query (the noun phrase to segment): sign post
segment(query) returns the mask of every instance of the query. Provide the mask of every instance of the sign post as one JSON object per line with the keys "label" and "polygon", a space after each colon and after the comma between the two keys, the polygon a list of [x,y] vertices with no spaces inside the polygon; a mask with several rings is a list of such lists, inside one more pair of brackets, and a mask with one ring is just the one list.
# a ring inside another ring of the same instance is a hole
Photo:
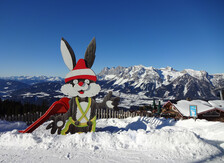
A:
{"label": "sign post", "polygon": [[190,105],[189,108],[190,113],[190,117],[193,117],[195,120],[196,122],[197,114],[197,105]]}

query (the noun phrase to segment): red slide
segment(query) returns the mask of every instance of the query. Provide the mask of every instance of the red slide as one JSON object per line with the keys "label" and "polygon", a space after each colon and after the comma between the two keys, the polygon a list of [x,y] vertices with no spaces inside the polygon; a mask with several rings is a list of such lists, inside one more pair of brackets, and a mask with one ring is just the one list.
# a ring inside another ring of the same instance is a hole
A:
{"label": "red slide", "polygon": [[51,115],[63,113],[66,113],[68,111],[69,107],[69,101],[70,99],[66,97],[65,97],[61,99],[60,100],[53,103],[50,107],[45,113],[44,115],[43,115],[32,124],[24,130],[18,131],[21,133],[30,133],[32,132],[47,120],[49,119]]}

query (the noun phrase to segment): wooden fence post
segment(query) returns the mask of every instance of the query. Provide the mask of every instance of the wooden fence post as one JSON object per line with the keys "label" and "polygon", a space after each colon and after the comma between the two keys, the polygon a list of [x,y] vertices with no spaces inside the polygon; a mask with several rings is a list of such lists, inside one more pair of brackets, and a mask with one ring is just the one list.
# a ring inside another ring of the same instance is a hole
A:
{"label": "wooden fence post", "polygon": [[12,119],[12,117],[10,116],[8,116],[8,121],[11,121]]}
{"label": "wooden fence post", "polygon": [[108,114],[108,118],[111,118],[111,109],[107,110],[109,111]]}
{"label": "wooden fence post", "polygon": [[101,115],[100,116],[102,120],[103,117],[103,110],[101,110]]}
{"label": "wooden fence post", "polygon": [[105,120],[106,116],[106,110],[104,108],[103,113],[103,117]]}
{"label": "wooden fence post", "polygon": [[106,114],[105,118],[108,119],[109,109],[107,107],[105,112]]}
{"label": "wooden fence post", "polygon": [[15,117],[12,113],[11,120],[12,121],[16,120],[15,119]]}
{"label": "wooden fence post", "polygon": [[101,116],[101,111],[98,107],[97,112],[98,119],[101,119],[100,114]]}
{"label": "wooden fence post", "polygon": [[127,113],[126,118],[130,117],[130,112],[128,110]]}
{"label": "wooden fence post", "polygon": [[114,118],[114,110],[111,110],[111,117]]}

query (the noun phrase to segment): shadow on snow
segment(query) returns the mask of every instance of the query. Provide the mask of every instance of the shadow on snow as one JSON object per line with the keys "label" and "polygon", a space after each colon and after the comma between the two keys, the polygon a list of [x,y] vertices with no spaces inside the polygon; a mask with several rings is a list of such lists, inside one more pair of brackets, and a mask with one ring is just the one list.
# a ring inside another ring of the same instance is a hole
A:
{"label": "shadow on snow", "polygon": [[167,126],[174,126],[176,122],[172,119],[159,118],[151,117],[150,118],[146,117],[139,117],[137,121],[130,123],[125,127],[109,126],[102,128],[96,128],[96,132],[108,132],[113,133],[125,131],[132,130],[136,131],[140,129],[147,130],[147,125],[149,125],[153,127],[155,129],[160,129]]}

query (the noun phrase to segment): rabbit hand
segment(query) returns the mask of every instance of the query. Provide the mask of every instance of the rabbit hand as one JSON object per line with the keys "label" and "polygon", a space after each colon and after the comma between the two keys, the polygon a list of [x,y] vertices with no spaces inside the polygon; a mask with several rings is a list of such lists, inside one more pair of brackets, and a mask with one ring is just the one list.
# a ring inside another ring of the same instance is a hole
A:
{"label": "rabbit hand", "polygon": [[47,130],[50,129],[51,129],[51,134],[54,134],[57,130],[57,134],[61,134],[61,131],[65,124],[65,121],[63,116],[59,115],[57,116],[52,116],[51,115],[50,120],[52,120],[54,121],[50,123],[46,128]]}
{"label": "rabbit hand", "polygon": [[112,93],[111,90],[105,98],[104,97],[103,103],[105,103],[106,107],[109,107],[107,108],[118,110],[118,107],[117,107],[119,103],[120,99],[119,97],[112,97]]}

